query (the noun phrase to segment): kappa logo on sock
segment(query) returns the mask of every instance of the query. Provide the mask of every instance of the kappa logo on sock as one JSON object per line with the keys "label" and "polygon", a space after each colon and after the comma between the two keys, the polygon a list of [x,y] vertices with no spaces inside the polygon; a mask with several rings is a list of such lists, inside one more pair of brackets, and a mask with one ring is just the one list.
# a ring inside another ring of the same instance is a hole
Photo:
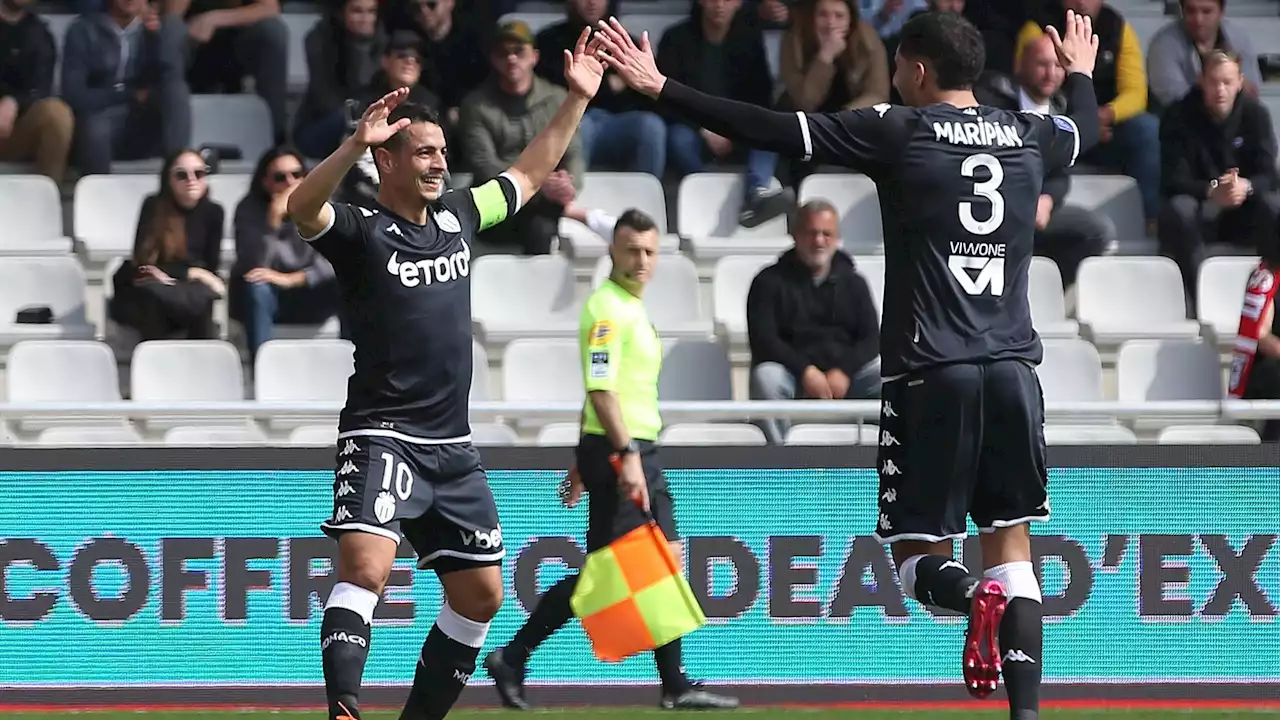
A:
{"label": "kappa logo on sock", "polygon": [[368,648],[366,639],[360,635],[349,634],[344,631],[338,631],[324,638],[321,645],[322,651],[328,649],[333,642],[344,642],[356,645],[362,648]]}
{"label": "kappa logo on sock", "polygon": [[1024,662],[1034,664],[1036,664],[1036,660],[1032,658],[1019,649],[1012,649],[1005,654],[1003,661],[1007,663],[1014,662]]}
{"label": "kappa logo on sock", "polygon": [[454,679],[464,685],[468,683],[472,675],[471,673],[465,673],[456,668],[453,672]]}

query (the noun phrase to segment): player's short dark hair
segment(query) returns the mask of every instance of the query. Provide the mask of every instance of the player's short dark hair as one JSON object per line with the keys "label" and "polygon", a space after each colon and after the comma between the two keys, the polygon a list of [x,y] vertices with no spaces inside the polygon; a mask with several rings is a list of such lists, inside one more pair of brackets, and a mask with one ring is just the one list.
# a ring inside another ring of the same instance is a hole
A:
{"label": "player's short dark hair", "polygon": [[[392,111],[387,120],[388,124],[393,124],[403,119],[409,119],[411,124],[426,123],[440,125],[441,121],[437,112],[428,106],[411,102],[404,102]],[[403,130],[389,138],[381,147],[390,150],[397,150],[403,140]]]}
{"label": "player's short dark hair", "polygon": [[657,230],[657,225],[655,219],[641,210],[632,208],[625,211],[616,221],[614,231],[615,239],[619,230],[626,228],[638,233],[642,233]]}
{"label": "player's short dark hair", "polygon": [[898,51],[903,57],[928,63],[933,72],[939,90],[966,90],[973,87],[985,67],[985,50],[983,38],[975,26],[963,17],[953,13],[929,12],[915,16],[903,26]]}

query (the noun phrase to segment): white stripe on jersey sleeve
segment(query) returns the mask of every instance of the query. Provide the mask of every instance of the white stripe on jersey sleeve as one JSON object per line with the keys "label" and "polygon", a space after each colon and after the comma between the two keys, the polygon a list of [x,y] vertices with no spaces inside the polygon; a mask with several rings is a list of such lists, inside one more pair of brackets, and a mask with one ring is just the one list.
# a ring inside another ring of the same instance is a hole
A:
{"label": "white stripe on jersey sleeve", "polygon": [[801,161],[806,162],[812,160],[813,146],[809,124],[805,113],[798,111],[796,114],[799,120],[804,146],[804,155]]}
{"label": "white stripe on jersey sleeve", "polygon": [[1063,115],[1054,115],[1050,117],[1054,120],[1061,119],[1070,125],[1073,142],[1073,149],[1070,162],[1067,167],[1073,167],[1077,159],[1080,148],[1080,139],[1078,127],[1074,121],[1070,117]]}
{"label": "white stripe on jersey sleeve", "polygon": [[330,231],[334,226],[336,222],[337,211],[331,202],[325,202],[330,210],[330,217],[325,227],[314,236],[310,237],[306,237],[299,233],[299,237],[306,242],[310,243],[322,237]]}
{"label": "white stripe on jersey sleeve", "polygon": [[523,206],[522,188],[520,184],[512,174],[508,172],[503,172],[498,177],[500,178],[505,177],[512,185],[514,189],[515,199],[515,211],[520,210]]}

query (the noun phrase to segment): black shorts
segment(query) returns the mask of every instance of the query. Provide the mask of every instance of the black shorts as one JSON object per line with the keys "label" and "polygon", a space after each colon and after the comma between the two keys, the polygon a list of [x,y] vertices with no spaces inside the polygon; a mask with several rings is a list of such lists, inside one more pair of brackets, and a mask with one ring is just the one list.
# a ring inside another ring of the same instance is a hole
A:
{"label": "black shorts", "polygon": [[940,366],[885,382],[882,389],[881,434],[877,463],[879,474],[879,510],[873,537],[885,543],[901,540],[943,541],[967,535],[966,514],[982,532],[1049,518],[1046,455],[1043,431],[1043,396],[1034,368],[1020,360],[1004,360],[983,364],[959,364]]}
{"label": "black shorts", "polygon": [[[588,496],[588,528],[586,538],[588,552],[602,548],[648,522],[642,510],[632,501],[631,497],[619,491],[616,473],[609,459],[615,450],[607,437],[596,435],[583,435],[576,451],[577,466]],[[646,478],[652,517],[669,542],[679,539],[673,511],[673,504],[655,443],[639,440],[642,467]]]}
{"label": "black shorts", "polygon": [[363,531],[396,540],[407,539],[418,556],[420,569],[432,568],[441,572],[500,563],[505,555],[497,509],[476,449],[469,443],[421,444],[394,437],[344,434],[339,436],[335,468],[333,515],[320,526],[332,538],[346,531]]}

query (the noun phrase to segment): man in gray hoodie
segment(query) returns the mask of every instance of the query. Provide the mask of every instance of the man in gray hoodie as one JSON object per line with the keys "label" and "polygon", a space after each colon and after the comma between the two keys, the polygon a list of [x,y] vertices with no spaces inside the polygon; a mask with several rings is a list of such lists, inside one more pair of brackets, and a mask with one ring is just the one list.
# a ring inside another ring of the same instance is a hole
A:
{"label": "man in gray hoodie", "polygon": [[177,151],[190,143],[191,127],[190,92],[183,75],[185,27],[177,17],[160,18],[145,0],[109,0],[104,11],[82,16],[72,24],[65,39],[61,91],[76,115],[75,161],[83,174],[109,173],[112,159],[144,159]]}
{"label": "man in gray hoodie", "polygon": [[1240,57],[1245,82],[1244,91],[1255,97],[1262,82],[1257,54],[1246,31],[1239,25],[1223,17],[1227,0],[1180,0],[1182,18],[1174,20],[1157,32],[1152,39],[1147,52],[1147,71],[1150,97],[1163,109],[1180,101],[1196,86],[1202,67],[1201,58],[1212,50],[1221,50],[1233,52]]}

